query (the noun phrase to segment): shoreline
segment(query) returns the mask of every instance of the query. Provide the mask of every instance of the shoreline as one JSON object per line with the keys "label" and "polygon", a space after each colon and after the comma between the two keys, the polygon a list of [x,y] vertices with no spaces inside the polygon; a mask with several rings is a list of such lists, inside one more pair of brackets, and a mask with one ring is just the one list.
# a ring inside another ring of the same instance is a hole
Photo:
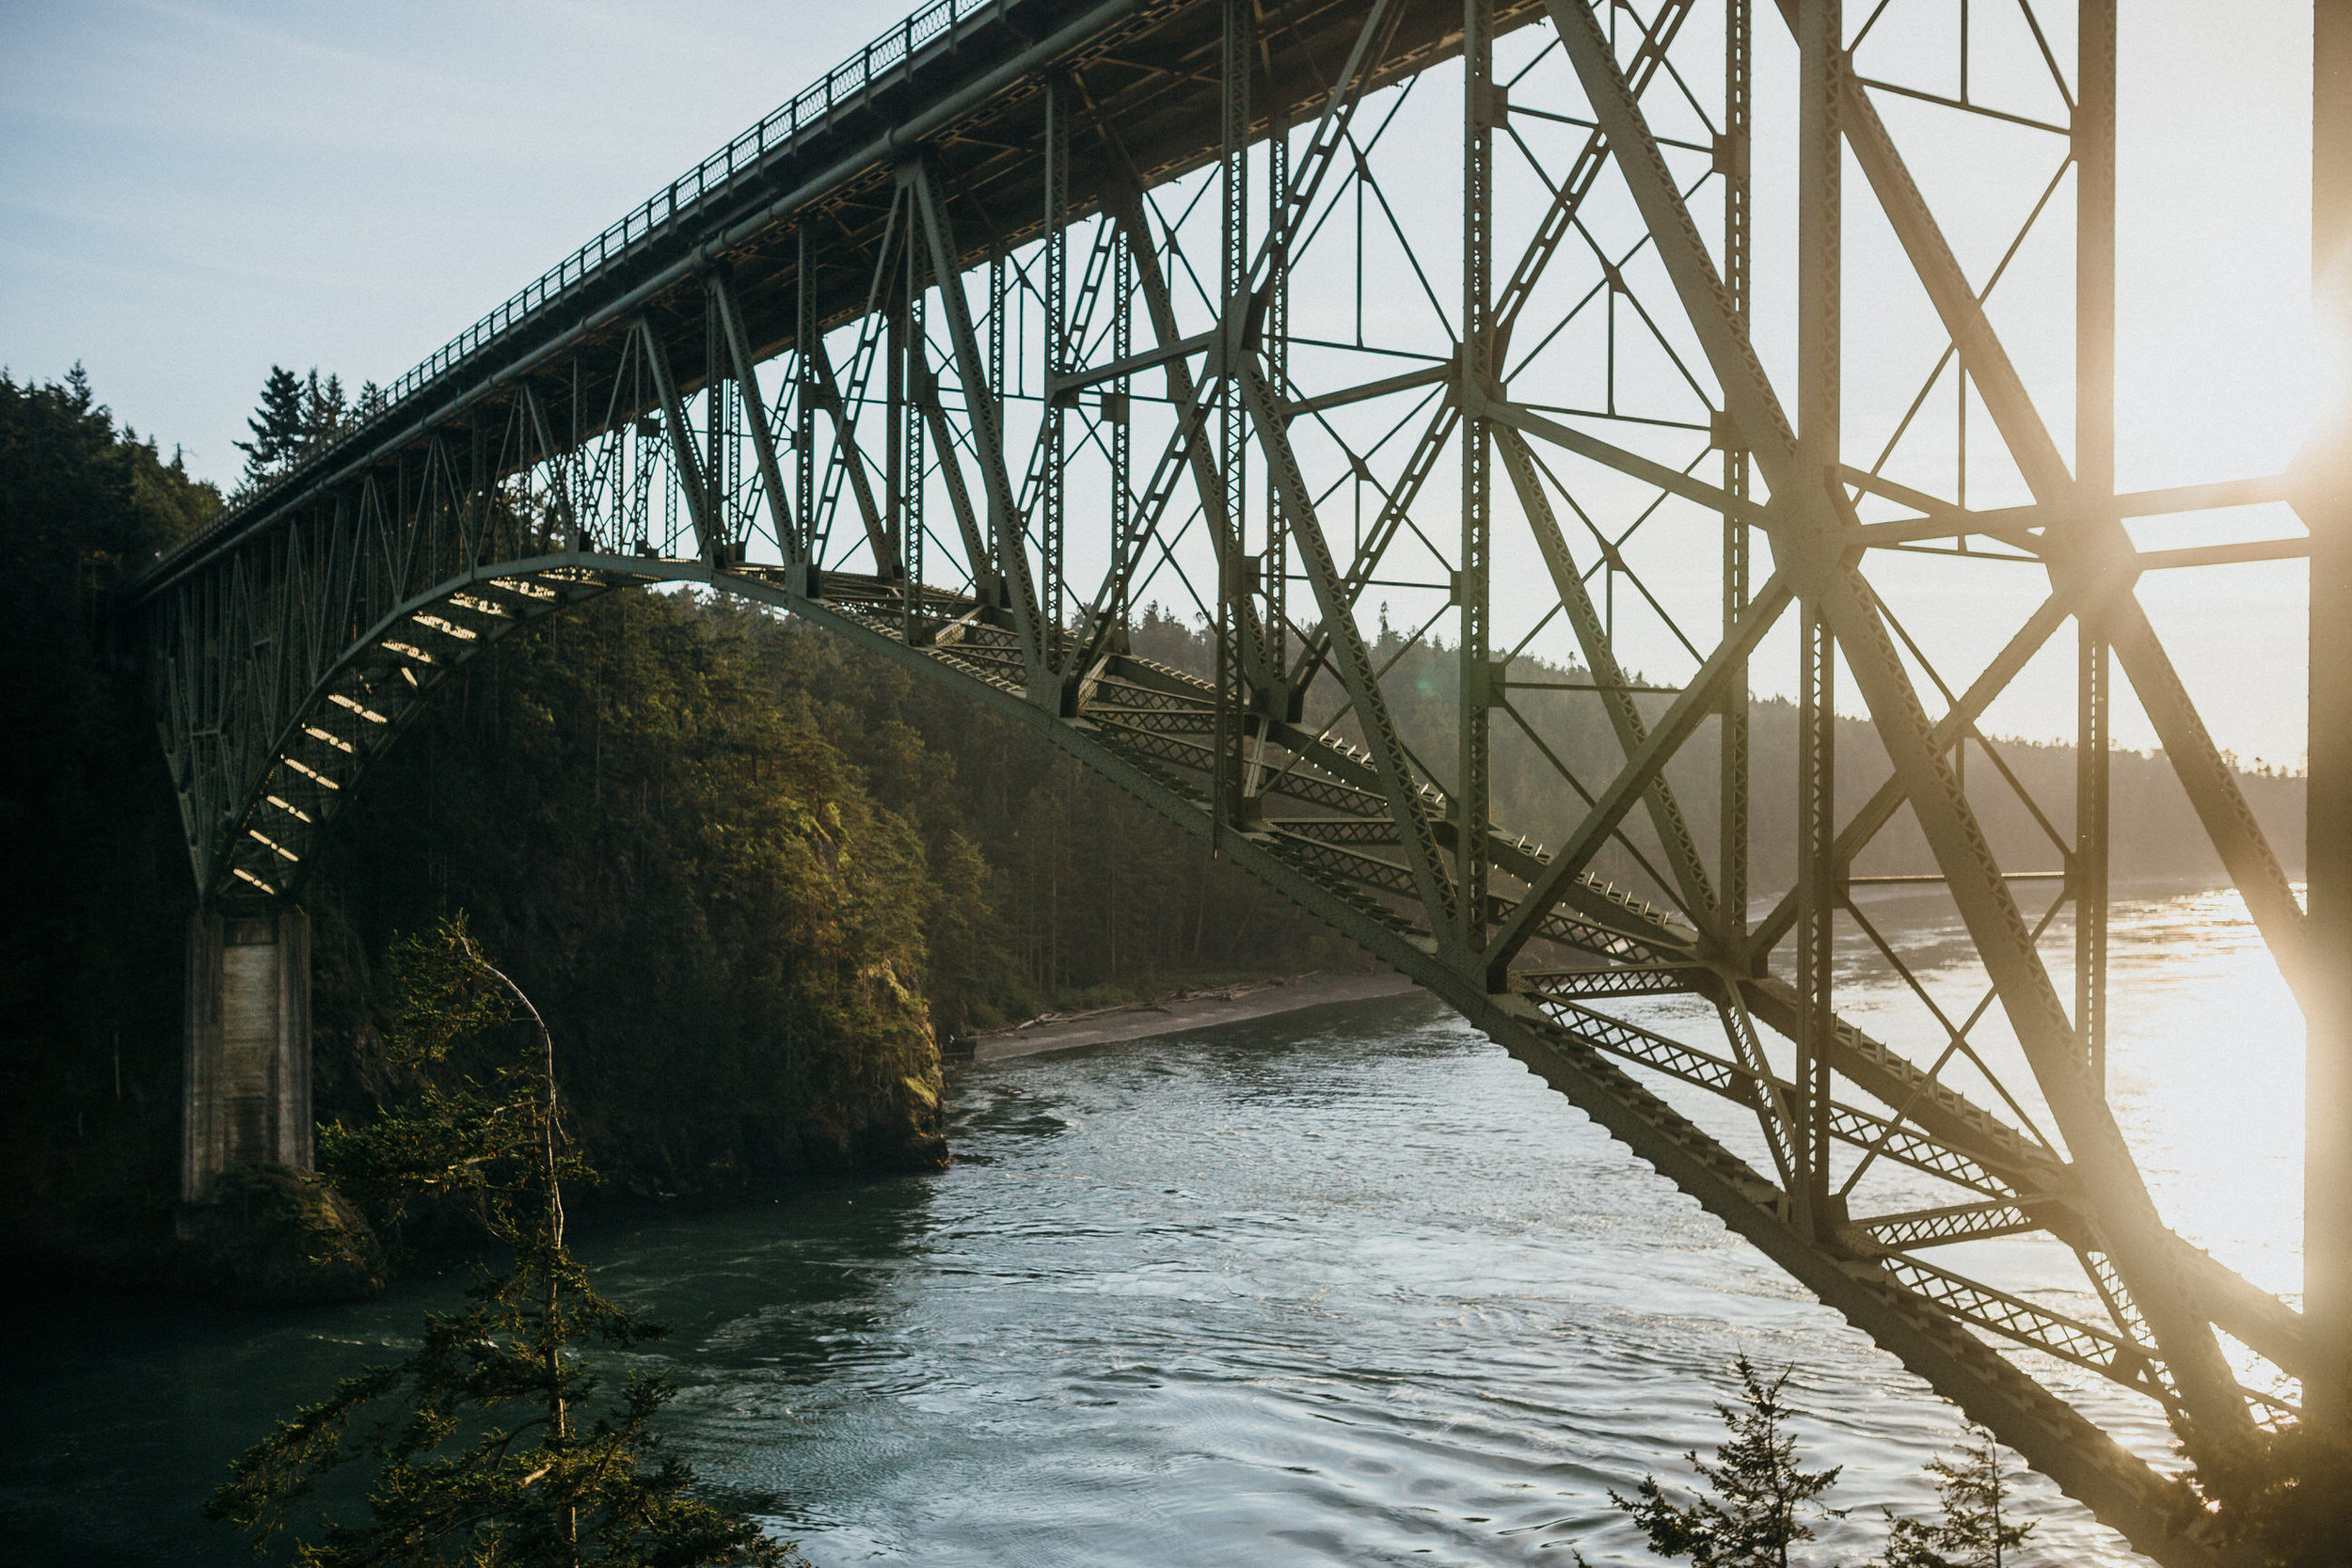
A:
{"label": "shoreline", "polygon": [[[1103,1044],[1115,1044],[1338,1004],[1403,995],[1420,989],[1409,979],[1391,970],[1369,974],[1334,974],[1322,972],[1175,992],[1149,1001],[1072,1014],[1050,1013],[1004,1029],[966,1037],[943,1053],[946,1067],[994,1062]],[[2120,883],[2115,891],[2123,897],[2153,900],[2219,890],[2209,879],[2194,877],[2145,877]],[[1873,903],[1943,895],[1940,884],[1870,886],[1859,891]],[[1773,908],[1774,898],[1759,897],[1752,901],[1751,919],[1760,919]]]}
{"label": "shoreline", "polygon": [[1408,977],[1391,972],[1358,974],[1311,974],[1176,993],[1152,1001],[1071,1015],[1047,1014],[1013,1027],[972,1037],[971,1062],[989,1063],[1100,1044],[1118,1043],[1282,1014],[1323,1006],[1406,994],[1420,989]]}

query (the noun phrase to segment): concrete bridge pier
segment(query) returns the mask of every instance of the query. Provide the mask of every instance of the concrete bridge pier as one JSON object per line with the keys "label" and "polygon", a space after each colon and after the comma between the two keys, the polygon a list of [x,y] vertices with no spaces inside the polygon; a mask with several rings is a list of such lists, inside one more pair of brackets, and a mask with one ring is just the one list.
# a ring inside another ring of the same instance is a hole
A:
{"label": "concrete bridge pier", "polygon": [[206,907],[191,916],[186,973],[182,1200],[189,1205],[207,1202],[219,1174],[233,1164],[268,1162],[308,1172],[314,1164],[310,1070],[310,964],[308,916],[301,909],[288,905],[256,914],[228,914]]}

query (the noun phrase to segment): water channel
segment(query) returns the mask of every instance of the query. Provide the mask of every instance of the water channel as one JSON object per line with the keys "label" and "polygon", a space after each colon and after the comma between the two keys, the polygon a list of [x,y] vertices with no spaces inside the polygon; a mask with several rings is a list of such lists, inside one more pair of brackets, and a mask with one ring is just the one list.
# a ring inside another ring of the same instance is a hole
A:
{"label": "water channel", "polygon": [[[1808,1453],[1846,1467],[1836,1498],[1853,1511],[1820,1560],[1857,1562],[1877,1545],[1881,1506],[1925,1510],[1924,1460],[1962,1440],[1957,1414],[1441,1006],[1414,995],[963,1070],[953,1088],[954,1168],[935,1177],[821,1185],[720,1211],[644,1210],[591,1227],[582,1242],[604,1288],[673,1325],[651,1356],[682,1382],[672,1441],[714,1484],[754,1499],[824,1568],[875,1560],[1054,1568],[1253,1563],[1490,1563],[1651,1562],[1606,1497],[1714,1444],[1733,1355],[1794,1367]],[[216,1564],[251,1560],[237,1538],[196,1515],[232,1454],[344,1370],[397,1354],[424,1307],[455,1297],[453,1282],[420,1281],[373,1303],[294,1314],[96,1301],[38,1304],[13,1325],[0,1385],[0,1563]],[[2114,1091],[2159,1199],[2176,1226],[2270,1289],[2296,1288],[2300,1164],[2300,1021],[2231,895],[2169,893],[2118,907]],[[2042,1520],[2026,1563],[2122,1564],[2140,1560],[2038,1477],[2024,1479],[2025,1507]],[[1856,955],[1849,1000],[1892,1013],[1896,981]],[[1942,914],[1925,900],[1881,913],[1931,947]]]}

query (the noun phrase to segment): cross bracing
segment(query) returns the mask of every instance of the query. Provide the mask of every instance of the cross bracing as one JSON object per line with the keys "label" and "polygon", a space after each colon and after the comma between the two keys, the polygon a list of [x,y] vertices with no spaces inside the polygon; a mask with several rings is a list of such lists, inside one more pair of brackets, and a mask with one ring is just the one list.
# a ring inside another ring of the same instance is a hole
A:
{"label": "cross bracing", "polygon": [[[162,729],[204,895],[226,908],[291,900],[339,805],[443,680],[517,627],[612,590],[688,583],[795,613],[1033,727],[1444,999],[1688,1194],[2160,1561],[2226,1561],[2213,1543],[2175,1532],[2155,1455],[2122,1439],[2154,1411],[2194,1455],[2295,1415],[2317,1350],[2300,1311],[2237,1276],[2164,1224],[2105,1093],[2106,755],[2116,674],[2129,685],[2287,980],[2309,990],[2304,910],[2133,589],[2139,575],[2305,554],[2303,534],[2142,551],[2128,522],[2291,499],[2281,478],[2119,495],[2113,475],[2113,0],[1979,7],[1951,82],[1949,5],[1727,0],[1295,0],[952,1],[922,11],[434,356],[354,428],[154,569],[144,585]],[[1748,691],[1757,679],[1799,696],[1794,885],[1750,889]],[[2057,659],[2080,695],[2076,798],[2036,800],[1979,721],[2034,666]],[[1965,937],[1966,961],[1933,963],[1856,901],[1857,862],[1904,817],[1917,825]],[[1796,267],[1774,360],[1760,356],[1753,162],[1762,145],[1794,160]],[[2009,614],[1991,654],[1942,647],[1915,623],[1923,573],[2003,582]],[[1837,953],[1861,942],[1903,983],[1916,1014],[1882,1038],[1839,1010]],[[1208,666],[1180,671],[1136,656],[1126,628],[1153,601],[1211,628]],[[2016,352],[1998,324],[2031,281],[2074,318],[2073,355]],[[1836,787],[1839,711],[1868,713],[1888,774],[1858,807]],[[1996,851],[1981,810],[2004,790],[2046,832],[2031,859]],[[1868,320],[1848,257],[1909,290],[1908,329]],[[2043,1286],[1986,1276],[1981,1243],[2038,1248]],[[1846,246],[1848,160],[1891,245]],[[1500,756],[1540,768],[1543,799],[1498,802]],[[1577,724],[1608,736],[1610,770],[1572,766]],[[1772,71],[1789,115],[1760,125],[1754,88]],[[1446,677],[1435,692],[1398,689],[1406,657]]]}

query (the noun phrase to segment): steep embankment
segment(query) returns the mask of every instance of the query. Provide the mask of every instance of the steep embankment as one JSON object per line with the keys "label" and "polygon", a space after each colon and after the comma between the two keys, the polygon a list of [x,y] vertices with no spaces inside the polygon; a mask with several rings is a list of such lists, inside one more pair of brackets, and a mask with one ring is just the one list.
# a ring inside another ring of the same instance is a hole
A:
{"label": "steep embankment", "polygon": [[591,1160],[628,1189],[670,1192],[723,1185],[754,1173],[923,1167],[942,1162],[938,1054],[927,1002],[927,924],[943,894],[917,825],[878,802],[796,685],[777,678],[783,629],[765,618],[652,594],[619,595],[509,641],[437,706],[389,758],[343,822],[313,894],[320,1115],[363,1117],[370,1112],[382,957],[393,937],[458,909],[549,1017],[579,1134]]}

